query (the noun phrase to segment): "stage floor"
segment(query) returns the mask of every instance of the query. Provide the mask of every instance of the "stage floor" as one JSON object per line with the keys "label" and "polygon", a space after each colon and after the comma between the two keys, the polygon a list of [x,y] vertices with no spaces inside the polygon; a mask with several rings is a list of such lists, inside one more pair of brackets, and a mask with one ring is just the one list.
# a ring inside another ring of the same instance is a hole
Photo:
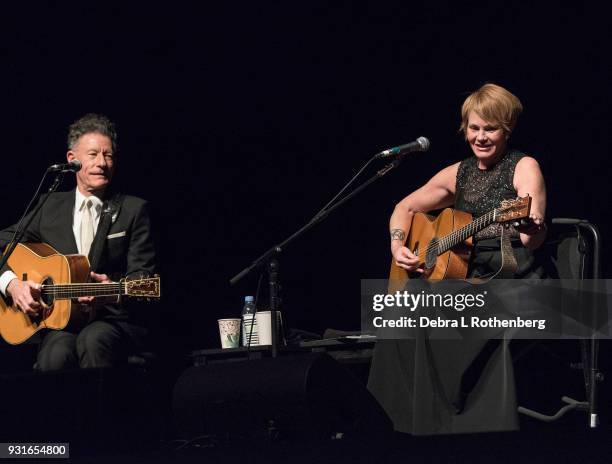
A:
{"label": "stage floor", "polygon": [[176,451],[160,450],[140,453],[98,456],[78,456],[70,461],[95,463],[110,462],[153,463],[277,463],[374,463],[483,463],[516,462],[600,463],[609,463],[612,450],[612,427],[604,426],[595,430],[588,430],[576,423],[577,416],[560,424],[526,423],[521,432],[444,436],[413,437],[400,434],[396,434],[384,440],[351,439],[306,441],[302,440],[287,440],[225,443],[201,442],[200,447],[190,446]]}

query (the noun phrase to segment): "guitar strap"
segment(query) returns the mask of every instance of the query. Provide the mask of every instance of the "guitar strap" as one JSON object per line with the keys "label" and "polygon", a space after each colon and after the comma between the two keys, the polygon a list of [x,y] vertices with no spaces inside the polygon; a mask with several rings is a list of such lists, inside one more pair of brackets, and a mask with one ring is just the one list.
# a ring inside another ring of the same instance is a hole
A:
{"label": "guitar strap", "polygon": [[510,240],[510,234],[509,227],[505,224],[501,226],[500,240],[500,244],[502,259],[502,263],[500,268],[492,278],[512,279],[518,267],[518,264],[516,260]]}
{"label": "guitar strap", "polygon": [[510,239],[510,232],[507,225],[501,225],[500,242],[500,247],[502,262],[500,268],[493,274],[485,278],[478,277],[465,279],[468,281],[475,284],[480,284],[485,283],[495,278],[506,279],[512,279],[518,267],[518,264],[515,257]]}
{"label": "guitar strap", "polygon": [[90,269],[95,272],[98,272],[98,268],[100,264],[103,253],[107,240],[108,233],[112,224],[117,217],[119,213],[123,199],[123,195],[119,194],[115,194],[108,200],[104,203],[102,213],[95,238],[91,245],[90,252],[88,257],[90,262]]}

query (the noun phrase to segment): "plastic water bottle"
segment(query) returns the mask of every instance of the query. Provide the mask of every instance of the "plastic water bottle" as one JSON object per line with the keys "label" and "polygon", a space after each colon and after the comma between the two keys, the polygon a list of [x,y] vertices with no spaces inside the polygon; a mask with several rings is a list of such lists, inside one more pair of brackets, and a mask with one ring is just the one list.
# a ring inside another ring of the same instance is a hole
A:
{"label": "plastic water bottle", "polygon": [[250,346],[254,346],[259,345],[257,325],[255,316],[256,310],[255,302],[253,296],[246,296],[244,306],[242,312],[242,324],[243,342],[243,346],[249,346],[249,336],[250,338]]}

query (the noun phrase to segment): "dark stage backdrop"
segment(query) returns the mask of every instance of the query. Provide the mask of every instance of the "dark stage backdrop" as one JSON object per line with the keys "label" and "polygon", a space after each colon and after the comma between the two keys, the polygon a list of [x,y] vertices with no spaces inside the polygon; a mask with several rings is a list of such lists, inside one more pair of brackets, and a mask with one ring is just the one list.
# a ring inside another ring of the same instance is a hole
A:
{"label": "dark stage backdrop", "polygon": [[162,332],[169,339],[159,349],[172,350],[217,346],[216,318],[239,316],[243,295],[255,293],[256,274],[232,288],[227,281],[260,254],[301,226],[377,151],[424,136],[432,141],[431,151],[408,158],[401,168],[374,185],[286,250],[282,257],[284,315],[288,325],[320,333],[324,328],[358,329],[360,278],[385,278],[389,263],[387,220],[396,202],[443,167],[471,155],[458,131],[460,105],[467,94],[489,80],[507,87],[522,99],[526,109],[512,138],[514,146],[534,155],[540,161],[548,186],[548,216],[586,217],[601,227],[606,244],[611,237],[609,172],[610,142],[610,15],[596,4],[541,4],[537,2],[274,2],[166,2],[159,5],[99,2],[68,6],[61,1],[7,8],[0,18],[2,160],[2,226],[15,222],[46,166],[65,158],[65,132],[69,123],[88,111],[107,113],[119,126],[121,151],[116,182],[124,192],[148,198],[153,206],[163,282]]}

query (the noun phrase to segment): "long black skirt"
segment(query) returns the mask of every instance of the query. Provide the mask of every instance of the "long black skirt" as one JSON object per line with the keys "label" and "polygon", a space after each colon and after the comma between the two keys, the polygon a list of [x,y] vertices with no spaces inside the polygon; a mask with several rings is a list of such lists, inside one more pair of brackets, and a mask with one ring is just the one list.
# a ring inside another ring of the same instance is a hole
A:
{"label": "long black skirt", "polygon": [[[392,420],[396,431],[420,435],[450,433],[462,433],[518,430],[518,420],[516,393],[509,339],[492,339],[430,340],[425,329],[416,333],[416,338],[407,340],[379,340],[376,345],[369,377],[368,387]],[[487,242],[479,243],[470,266],[470,277],[484,276],[490,269],[497,270],[502,263],[498,243]],[[530,252],[518,244],[513,243],[515,254],[519,267],[516,274],[517,278],[543,278],[543,271]]]}

